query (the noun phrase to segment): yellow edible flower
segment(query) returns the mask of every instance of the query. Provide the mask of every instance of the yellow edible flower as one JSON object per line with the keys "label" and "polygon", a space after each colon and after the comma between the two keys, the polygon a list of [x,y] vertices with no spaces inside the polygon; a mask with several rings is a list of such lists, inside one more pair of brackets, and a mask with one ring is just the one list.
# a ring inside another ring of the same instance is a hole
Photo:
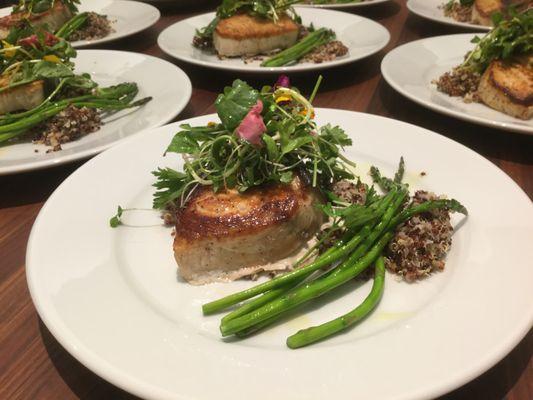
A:
{"label": "yellow edible flower", "polygon": [[12,45],[11,44],[4,40],[2,40],[2,41],[4,52],[3,52],[5,57],[7,58],[11,58],[15,56],[17,50],[16,49],[10,50],[9,49],[16,47]]}
{"label": "yellow edible flower", "polygon": [[217,125],[216,123],[211,121],[212,122],[208,122],[207,126],[209,127],[213,127]]}
{"label": "yellow edible flower", "polygon": [[286,95],[281,95],[275,99],[276,103],[278,104],[282,102],[291,101],[291,97]]}
{"label": "yellow edible flower", "polygon": [[54,63],[59,63],[61,62],[60,58],[54,55],[47,55],[43,57],[44,62],[45,61],[48,61]]}

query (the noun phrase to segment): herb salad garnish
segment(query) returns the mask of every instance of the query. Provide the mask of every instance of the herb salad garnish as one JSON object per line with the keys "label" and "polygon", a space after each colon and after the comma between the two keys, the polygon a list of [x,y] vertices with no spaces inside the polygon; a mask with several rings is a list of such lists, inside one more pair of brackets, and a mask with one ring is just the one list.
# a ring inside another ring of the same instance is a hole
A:
{"label": "herb salad garnish", "polygon": [[220,19],[228,18],[240,12],[249,14],[258,17],[267,19],[275,22],[279,20],[280,16],[288,12],[293,19],[299,21],[299,18],[292,7],[292,5],[299,2],[299,0],[223,0],[221,4],[216,10],[216,16],[207,26],[197,31],[193,43],[198,47],[211,47],[212,43],[212,37],[215,29]]}
{"label": "herb salad garnish", "polygon": [[80,5],[80,0],[19,0],[18,4],[13,6],[13,12],[25,12],[31,14],[38,14],[43,13],[52,9],[57,1],[61,1],[72,13],[76,13],[78,10],[77,5]]}
{"label": "herb salad garnish", "polygon": [[351,140],[340,127],[328,125],[319,128],[314,120],[314,111],[311,103],[314,93],[308,100],[293,87],[265,87],[258,91],[239,79],[230,87],[226,87],[216,100],[215,107],[221,122],[198,127],[182,125],[182,130],[175,135],[166,152],[182,154],[185,162],[182,172],[167,168],[161,168],[153,172],[157,179],[154,185],[157,189],[154,199],[154,207],[158,209],[180,207],[187,201],[188,196],[197,185],[212,185],[214,192],[226,188],[234,188],[244,193],[249,188],[271,182],[289,183],[296,174],[300,174],[314,187],[323,188],[340,179],[353,178],[348,166],[354,165],[340,153],[342,147],[352,145]]}
{"label": "herb salad garnish", "polygon": [[476,37],[471,41],[477,45],[466,57],[460,68],[464,68],[474,72],[482,73],[494,59],[507,60],[519,56],[533,53],[533,8],[519,13],[510,8],[509,13],[509,19],[505,19],[500,13],[493,15],[494,28],[488,34],[481,38]]}

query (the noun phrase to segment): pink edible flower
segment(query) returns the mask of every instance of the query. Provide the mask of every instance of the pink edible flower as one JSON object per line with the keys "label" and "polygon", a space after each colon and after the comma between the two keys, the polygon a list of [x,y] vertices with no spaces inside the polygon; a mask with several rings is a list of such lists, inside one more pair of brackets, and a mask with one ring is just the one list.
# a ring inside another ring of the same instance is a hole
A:
{"label": "pink edible flower", "polygon": [[290,86],[290,81],[288,76],[284,75],[280,75],[277,81],[274,86],[274,89],[281,87],[289,88]]}
{"label": "pink edible flower", "polygon": [[263,144],[261,137],[264,132],[266,132],[266,127],[261,116],[261,113],[263,109],[263,104],[259,99],[256,104],[253,106],[237,128],[235,133],[239,137],[245,140],[254,145],[258,146],[262,146]]}

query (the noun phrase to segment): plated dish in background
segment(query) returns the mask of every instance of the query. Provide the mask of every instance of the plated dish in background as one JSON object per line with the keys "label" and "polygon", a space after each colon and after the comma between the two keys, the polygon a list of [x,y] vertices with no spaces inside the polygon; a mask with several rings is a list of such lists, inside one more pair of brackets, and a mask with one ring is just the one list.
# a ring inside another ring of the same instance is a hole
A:
{"label": "plated dish in background", "polygon": [[[0,127],[2,143],[0,149],[0,175],[52,166],[94,155],[120,140],[144,129],[159,126],[171,120],[186,106],[191,94],[191,84],[185,73],[175,66],[161,59],[140,54],[105,50],[79,50],[76,57],[72,60],[75,65],[58,63],[56,59],[59,55],[52,54],[44,60],[30,64],[31,68],[22,69],[25,63],[15,65],[5,76],[6,86],[1,95],[3,100],[1,104],[5,113],[0,118]],[[19,75],[26,72],[31,74],[23,80],[16,80]],[[18,102],[10,101],[14,96]],[[16,81],[8,81],[10,76]],[[39,143],[31,141],[36,138]]]}
{"label": "plated dish in background", "polygon": [[70,41],[74,47],[82,47],[94,44],[104,43],[115,40],[137,33],[150,27],[160,18],[160,11],[151,5],[140,2],[119,0],[93,0],[89,1],[69,0],[47,0],[43,1],[29,0],[21,0],[19,4],[12,7],[0,8],[0,36],[6,36],[10,28],[20,24],[22,19],[28,19],[33,25],[40,26],[46,25],[49,30]]}
{"label": "plated dish in background", "polygon": [[[517,118],[500,111],[508,107],[504,104],[517,104],[519,109],[523,109],[527,118],[531,108],[531,73],[531,68],[526,66],[516,69],[520,74],[510,73],[512,69],[507,63],[502,69],[496,59],[492,68],[477,72],[479,79],[486,70],[491,76],[490,85],[485,85],[481,101],[465,102],[462,96],[452,97],[438,89],[439,78],[465,62],[465,56],[475,48],[476,44],[472,43],[476,36],[471,34],[460,34],[429,38],[405,44],[389,52],[382,61],[381,69],[384,79],[398,92],[423,106],[460,119],[505,130],[533,134],[533,122],[530,117],[525,119]],[[481,65],[486,68],[492,57],[508,47],[503,40],[501,49],[496,42],[471,54],[474,60],[473,65]],[[511,97],[495,85],[493,72],[498,72],[497,80],[506,86],[513,87],[518,97],[524,97],[521,105],[519,100],[513,103]],[[470,74],[458,76],[465,81],[460,84],[467,92]],[[477,79],[473,84],[478,89],[479,83]],[[528,55],[519,59],[527,61]],[[496,48],[498,52],[492,53]],[[496,91],[490,89],[497,87]],[[495,66],[498,71],[494,71]]]}
{"label": "plated dish in background", "polygon": [[[351,310],[370,290],[371,282],[349,284],[351,294],[306,310],[298,319],[284,321],[265,333],[229,343],[220,340],[218,316],[202,317],[199,306],[255,284],[243,280],[194,287],[177,279],[170,229],[163,226],[157,213],[144,211],[122,215],[125,223],[154,226],[132,229],[124,226],[111,230],[106,222],[118,204],[144,209],[152,207],[154,177],[150,172],[164,167],[180,170],[185,166],[178,156],[162,156],[183,124],[199,127],[218,121],[217,115],[208,115],[146,132],[104,153],[83,165],[57,189],[43,208],[32,231],[27,252],[27,273],[31,296],[44,323],[63,346],[90,369],[115,384],[142,397],[230,398],[235,395],[235,387],[227,382],[240,381],[239,392],[242,397],[266,399],[296,391],[307,398],[351,397],[354,387],[335,383],[352,376],[365,376],[358,383],[358,393],[364,398],[422,397],[433,398],[467,382],[497,362],[524,336],[533,321],[531,295],[533,276],[527,262],[531,257],[527,241],[533,219],[531,202],[509,177],[483,158],[459,144],[421,128],[376,116],[337,110],[315,109],[317,126],[340,126],[356,144],[341,153],[358,164],[355,173],[366,178],[371,165],[377,166],[385,176],[393,176],[401,154],[408,161],[404,179],[413,187],[457,197],[471,210],[468,222],[459,228],[457,219],[451,219],[456,230],[445,270],[413,286],[387,277],[383,297],[375,311],[358,328],[306,349],[293,352],[282,345],[287,336],[302,328],[326,321],[343,310]],[[483,337],[463,337],[464,329],[487,332]],[[501,265],[510,262],[515,267],[514,274],[501,274]],[[318,359],[324,372],[318,382],[314,373]],[[58,259],[58,242],[70,250]],[[452,342],[442,353],[438,337]],[[471,190],[473,179],[486,190]],[[354,363],[352,358],[371,359],[372,363]],[[284,374],[279,374],[280,356],[283,360]],[[389,376],[387,385],[380,385],[383,375]],[[410,359],[410,368],[405,370],[405,359]],[[438,352],[439,366],[432,362]],[[194,379],[179,379],[185,375]]]}
{"label": "plated dish in background", "polygon": [[453,19],[459,22],[471,23],[491,27],[495,25],[494,20],[506,19],[510,18],[513,13],[525,11],[527,9],[533,7],[531,0],[448,0],[442,7],[445,16]]}
{"label": "plated dish in background", "polygon": [[470,22],[469,14],[465,15],[464,21],[460,21],[451,17],[446,15],[445,8],[446,4],[446,0],[407,0],[407,8],[413,13],[423,18],[449,25],[472,29],[480,31],[486,31],[490,30],[490,26],[486,26]]}
{"label": "plated dish in background", "polygon": [[475,38],[473,48],[465,54],[463,62],[441,76],[434,82],[438,90],[451,96],[462,97],[465,102],[479,102],[513,117],[527,121],[533,119],[533,9],[519,14],[514,14],[511,18],[499,21],[490,33],[481,38]]}
{"label": "plated dish in background", "polygon": [[62,150],[62,145],[99,130],[103,124],[101,118],[103,114],[141,107],[150,101],[152,97],[136,98],[139,90],[135,82],[122,83],[107,87],[100,87],[91,77],[89,73],[78,74],[74,73],[76,52],[67,41],[45,31],[22,25],[12,29],[2,42],[0,52],[0,145],[7,146],[11,144],[29,140],[49,147],[47,152]]}
{"label": "plated dish in background", "polygon": [[[170,26],[161,33],[158,39],[158,44],[164,52],[180,60],[212,68],[238,71],[270,73],[284,71],[292,72],[318,70],[348,63],[367,57],[379,51],[388,43],[390,36],[386,29],[373,21],[354,15],[327,10],[305,9],[299,9],[297,12],[304,25],[325,28],[312,33],[311,41],[324,40],[329,43],[333,38],[330,31],[334,31],[337,40],[345,45],[348,53],[333,60],[317,63],[312,60],[298,63],[298,58],[288,65],[276,66],[260,65],[269,62],[263,57],[227,57],[221,58],[213,52],[193,46],[192,42],[195,35],[214,21],[211,32],[218,26],[215,13],[209,13],[187,19]],[[287,32],[277,32],[279,26],[274,23],[272,29],[264,30],[269,40],[247,40],[245,36],[240,36],[241,32],[239,23],[234,28],[223,25],[224,30],[238,29],[238,34],[219,35],[223,40],[218,44],[224,48],[223,54],[231,50],[241,53],[250,45],[254,53],[267,51],[261,48],[266,42],[268,47],[277,46],[287,46],[297,39],[298,32],[294,30],[294,23],[286,20]],[[275,65],[294,57],[292,51],[288,54],[283,52],[273,56],[271,62]],[[260,30],[273,24],[266,19],[260,23]],[[247,34],[256,23],[242,25]],[[327,21],[335,21],[334,25],[329,26]],[[304,38],[297,45],[301,49]],[[309,48],[309,42],[303,44],[304,48]],[[270,31],[278,33],[273,36]],[[236,40],[232,40],[230,36],[234,36]],[[237,18],[249,18],[241,16]],[[275,42],[279,39],[280,43]]]}
{"label": "plated dish in background", "polygon": [[341,41],[337,40],[334,30],[307,24],[303,22],[292,6],[295,1],[287,2],[283,0],[263,0],[235,1],[229,0],[223,2],[216,10],[215,17],[205,26],[198,30],[192,40],[193,46],[207,54],[215,54],[219,59],[232,58],[241,58],[246,64],[249,60],[260,61],[260,67],[278,67],[297,64],[304,62],[319,63],[328,62],[347,55],[348,49]]}

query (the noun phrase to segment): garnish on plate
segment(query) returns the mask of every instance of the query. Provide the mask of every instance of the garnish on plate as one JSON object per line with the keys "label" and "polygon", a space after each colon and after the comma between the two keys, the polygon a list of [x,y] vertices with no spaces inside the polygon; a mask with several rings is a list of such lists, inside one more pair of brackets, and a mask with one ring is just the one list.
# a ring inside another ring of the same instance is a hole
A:
{"label": "garnish on plate", "polygon": [[494,29],[481,38],[475,37],[473,41],[475,48],[466,55],[463,63],[443,75],[435,82],[437,89],[451,96],[461,96],[467,101],[479,101],[494,109],[524,120],[531,119],[533,115],[533,9],[520,13],[511,12],[511,19],[496,18]]}
{"label": "garnish on plate", "polygon": [[262,61],[261,66],[266,67],[278,67],[305,61],[318,63],[328,61],[347,54],[348,50],[346,46],[337,40],[334,32],[329,29],[303,25],[301,19],[291,6],[299,1],[293,0],[224,0],[217,9],[215,18],[205,27],[197,31],[193,41],[193,45],[205,51],[214,51],[221,57],[256,57],[260,55],[268,58]]}
{"label": "garnish on plate", "polygon": [[89,74],[75,74],[73,60],[76,56],[76,52],[67,41],[48,32],[34,27],[27,23],[11,30],[8,36],[0,43],[0,143],[31,137],[36,142],[51,146],[51,151],[61,150],[62,144],[98,130],[102,124],[101,117],[102,112],[112,113],[124,109],[140,106],[148,102],[150,98],[134,100],[139,91],[135,83],[124,83],[110,87],[100,87],[91,78]]}
{"label": "garnish on plate", "polygon": [[36,27],[44,28],[53,33],[58,37],[64,38],[70,41],[89,40],[99,39],[107,36],[114,31],[107,16],[98,14],[94,12],[84,12],[80,13],[78,9],[79,0],[20,0],[17,4],[13,6],[12,13],[6,17],[0,18],[0,39],[4,39],[9,33],[10,29],[17,27],[26,22],[29,22]]}
{"label": "garnish on plate", "polygon": [[[282,77],[275,86],[257,90],[238,79],[217,98],[215,105],[220,121],[201,126],[182,125],[166,150],[166,154],[180,153],[185,161],[182,172],[166,167],[153,172],[156,177],[154,207],[175,216],[174,253],[181,277],[193,284],[232,280],[245,276],[254,277],[261,272],[275,272],[273,278],[250,288],[203,305],[204,314],[213,314],[233,306],[238,306],[221,319],[220,329],[223,336],[235,335],[243,338],[268,326],[286,315],[288,311],[323,295],[355,278],[374,276],[374,284],[369,295],[362,304],[350,312],[325,324],[298,332],[286,340],[289,348],[298,348],[328,337],[358,322],[375,308],[383,292],[386,268],[409,281],[423,278],[443,269],[446,255],[451,245],[450,211],[467,214],[465,207],[455,200],[420,191],[410,198],[408,186],[402,182],[405,169],[403,157],[393,180],[383,176],[375,166],[369,171],[374,184],[366,184],[354,176],[352,168],[355,164],[342,154],[342,148],[353,144],[341,127],[328,125],[320,127],[314,120],[315,112],[312,103],[318,84],[308,99]],[[113,227],[120,222],[118,213],[110,222]]]}

